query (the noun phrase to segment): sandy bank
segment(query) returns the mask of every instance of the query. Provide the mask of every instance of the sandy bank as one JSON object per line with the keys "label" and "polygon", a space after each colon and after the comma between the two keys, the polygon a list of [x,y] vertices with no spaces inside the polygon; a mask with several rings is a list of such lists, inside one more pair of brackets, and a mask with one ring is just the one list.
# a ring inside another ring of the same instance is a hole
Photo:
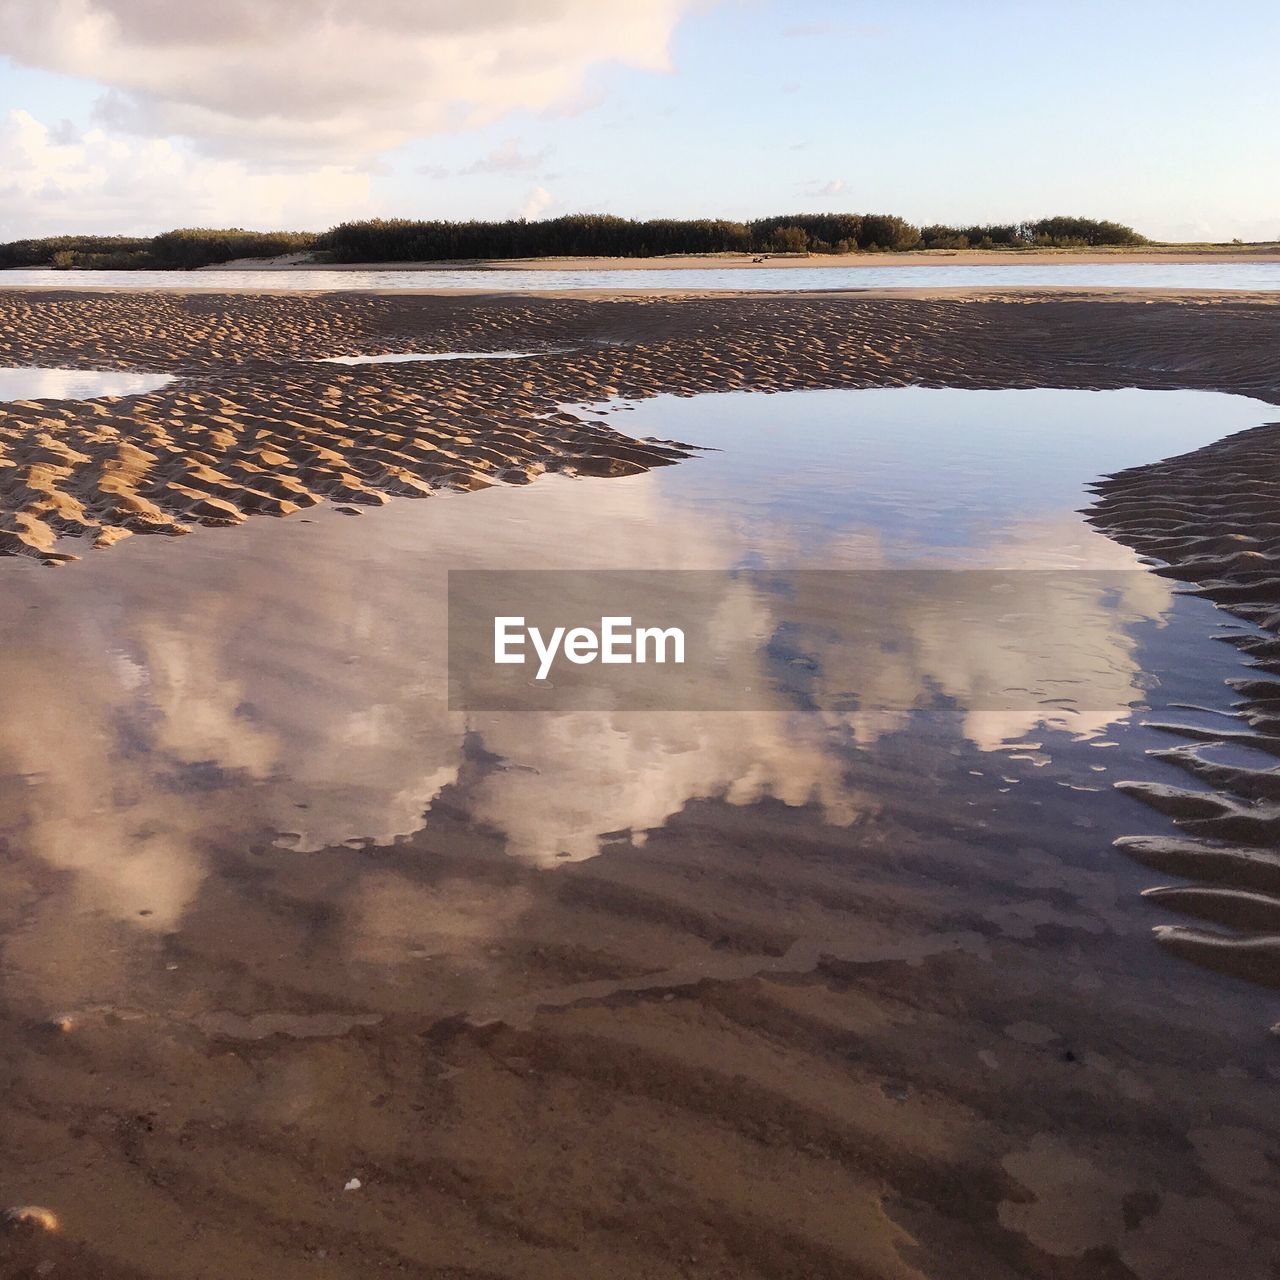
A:
{"label": "sandy bank", "polygon": [[[146,370],[188,375],[147,396],[86,402],[20,401],[0,405],[0,539],[4,550],[53,559],[135,533],[182,533],[196,524],[235,524],[254,514],[288,515],[324,500],[357,509],[434,491],[526,482],[549,470],[597,476],[626,474],[679,459],[681,450],[627,438],[602,422],[585,422],[561,411],[561,405],[656,394],[929,384],[958,386],[1185,387],[1240,391],[1280,400],[1280,379],[1268,355],[1280,334],[1280,298],[1059,295],[1041,292],[908,297],[886,294],[582,297],[360,294],[0,292],[0,363]],[[320,357],[414,351],[513,350],[538,352],[531,359],[335,367]]]}
{"label": "sandy bank", "polygon": [[303,253],[268,259],[237,259],[200,270],[335,271],[396,270],[501,270],[546,271],[586,270],[770,269],[803,267],[817,269],[941,265],[1042,265],[1117,263],[1280,262],[1280,245],[1181,248],[1177,246],[1118,250],[931,250],[897,253],[872,253],[841,255],[758,255],[742,254],[674,255],[643,257],[567,257],[327,264],[309,261]]}
{"label": "sandy bank", "polygon": [[1127,470],[1098,483],[1099,498],[1090,519],[1109,536],[1152,558],[1156,571],[1261,630],[1224,630],[1220,637],[1246,654],[1244,675],[1229,682],[1230,709],[1211,721],[1170,718],[1171,747],[1158,754],[1188,777],[1187,787],[1162,783],[1128,783],[1128,793],[1176,821],[1183,834],[1176,839],[1138,835],[1120,842],[1123,850],[1154,871],[1193,883],[1149,890],[1160,902],[1193,917],[1194,924],[1161,927],[1157,940],[1180,955],[1239,977],[1280,987],[1280,786],[1280,568],[1280,409],[1275,423],[1239,433],[1191,453]]}

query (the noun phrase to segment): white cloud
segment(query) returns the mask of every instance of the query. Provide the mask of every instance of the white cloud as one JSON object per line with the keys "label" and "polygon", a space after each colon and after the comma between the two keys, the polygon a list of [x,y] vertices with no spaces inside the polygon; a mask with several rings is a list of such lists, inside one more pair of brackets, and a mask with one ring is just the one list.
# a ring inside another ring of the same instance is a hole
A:
{"label": "white cloud", "polygon": [[366,175],[338,166],[323,166],[303,172],[269,173],[254,171],[238,160],[204,157],[164,139],[125,139],[94,128],[71,142],[65,129],[52,130],[24,110],[11,110],[0,123],[0,240],[65,232],[153,232],[183,225],[246,226],[252,228],[324,228],[341,218],[368,213],[369,180]]}
{"label": "white cloud", "polygon": [[818,198],[829,198],[844,193],[848,188],[848,184],[843,178],[836,178],[823,183],[812,183],[808,189],[808,194]]}
{"label": "white cloud", "polygon": [[545,187],[539,186],[532,191],[519,212],[519,216],[529,220],[538,219],[554,202],[554,198]]}
{"label": "white cloud", "polygon": [[486,124],[515,109],[552,110],[579,100],[590,68],[611,61],[659,71],[668,69],[668,37],[692,0],[367,0],[358,5],[327,0],[225,0],[215,6],[145,0],[0,0],[0,50],[23,64],[98,81],[110,90],[99,111],[106,125],[151,136],[186,136],[207,154],[296,163],[336,163],[364,159],[420,134]]}
{"label": "white cloud", "polygon": [[518,139],[510,138],[476,161],[458,171],[463,176],[482,174],[506,174],[532,171],[538,168],[548,156],[550,148],[543,148],[535,152],[526,152],[522,150]]}

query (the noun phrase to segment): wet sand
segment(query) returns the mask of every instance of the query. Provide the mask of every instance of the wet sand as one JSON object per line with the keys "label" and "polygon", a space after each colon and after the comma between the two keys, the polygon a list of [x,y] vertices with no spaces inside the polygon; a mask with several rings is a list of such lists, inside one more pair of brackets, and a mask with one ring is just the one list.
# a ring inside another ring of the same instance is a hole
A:
{"label": "wet sand", "polygon": [[[1167,958],[1133,935],[1142,866],[1100,849],[1087,808],[1047,809],[1044,842],[968,813],[973,781],[943,795],[914,786],[925,760],[866,765],[867,819],[819,833],[805,808],[693,801],[636,851],[625,839],[549,875],[439,804],[431,830],[382,848],[327,848],[303,856],[260,839],[208,842],[215,869],[176,928],[66,909],[60,872],[27,858],[0,832],[0,1082],[4,1090],[0,1276],[102,1280],[418,1277],[929,1277],[933,1280],[1266,1280],[1280,1271],[1277,1038],[1267,1036],[1255,989]],[[609,394],[899,385],[1209,388],[1280,402],[1280,303],[1268,299],[1093,296],[624,299],[22,294],[0,294],[0,357],[6,362],[156,369],[184,376],[164,391],[69,412],[52,405],[0,405],[0,501],[11,550],[48,555],[51,534],[82,531],[87,540],[241,520],[307,495],[359,505],[563,469],[608,474],[671,461],[679,452],[542,414]],[[1199,520],[1267,542],[1277,432],[1264,428],[1151,473],[1127,473],[1101,495],[1104,528],[1192,571],[1197,547],[1234,572],[1231,549],[1192,543]],[[528,348],[575,346],[524,361],[310,368],[299,360],[359,352]],[[29,677],[5,682],[35,735],[54,698]],[[73,723],[65,740],[93,756]]]}
{"label": "wet sand", "polygon": [[146,930],[146,921],[81,919],[15,860],[3,870],[5,1196],[61,1214],[60,1233],[25,1227],[0,1236],[0,1275],[27,1277],[40,1260],[79,1280],[293,1277],[714,1277],[1197,1280],[1220,1274],[1267,1280],[1278,1267],[1275,1092],[1280,1070],[1249,992],[1166,960],[1134,935],[1130,863],[1097,866],[1097,836],[1060,815],[1051,846],[965,816],[966,790],[904,794],[918,758],[864,779],[886,810],[848,829],[815,829],[806,810],[694,802],[637,851],[624,840],[551,873],[511,859],[501,843],[438,811],[431,832],[386,848],[328,849],[304,857],[260,842],[212,847],[216,870],[177,928]]}
{"label": "wet sand", "polygon": [[[1150,890],[1153,896],[1204,922],[1202,927],[1171,926],[1158,934],[1171,950],[1242,977],[1280,988],[1280,795],[1280,647],[1280,422],[1233,435],[1195,452],[1119,473],[1098,485],[1099,499],[1090,519],[1109,536],[1155,559],[1159,572],[1260,629],[1261,634],[1228,634],[1222,638],[1242,649],[1251,670],[1229,684],[1235,697],[1222,707],[1221,729],[1171,718],[1170,730],[1186,741],[1161,754],[1188,774],[1194,788],[1132,784],[1129,792],[1175,820],[1187,837],[1167,839],[1134,836],[1121,846],[1150,868],[1194,881],[1186,887]],[[1246,751],[1244,758],[1214,759],[1214,747],[1222,745]]]}
{"label": "wet sand", "polygon": [[[0,292],[0,363],[153,370],[186,376],[154,394],[90,403],[8,402],[0,412],[0,552],[31,554],[51,562],[135,533],[179,534],[198,524],[229,524],[256,514],[287,515],[326,499],[358,509],[447,489],[527,482],[548,471],[605,476],[631,473],[684,456],[670,444],[631,441],[603,423],[583,423],[560,406],[622,395],[905,385],[1202,388],[1276,397],[1276,375],[1267,353],[1280,327],[1280,303],[1262,296],[974,291],[955,298],[886,295],[525,298],[417,294],[287,295]],[[545,351],[527,360],[431,362],[345,368],[316,362],[325,357],[410,351],[510,351]]]}

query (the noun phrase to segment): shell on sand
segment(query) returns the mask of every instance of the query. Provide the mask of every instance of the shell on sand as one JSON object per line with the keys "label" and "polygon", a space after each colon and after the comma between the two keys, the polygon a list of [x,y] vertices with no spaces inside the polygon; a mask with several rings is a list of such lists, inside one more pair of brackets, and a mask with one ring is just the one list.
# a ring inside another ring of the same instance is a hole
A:
{"label": "shell on sand", "polygon": [[4,1225],[8,1228],[25,1226],[52,1233],[59,1229],[60,1223],[55,1213],[45,1207],[32,1205],[20,1205],[5,1209],[3,1215]]}

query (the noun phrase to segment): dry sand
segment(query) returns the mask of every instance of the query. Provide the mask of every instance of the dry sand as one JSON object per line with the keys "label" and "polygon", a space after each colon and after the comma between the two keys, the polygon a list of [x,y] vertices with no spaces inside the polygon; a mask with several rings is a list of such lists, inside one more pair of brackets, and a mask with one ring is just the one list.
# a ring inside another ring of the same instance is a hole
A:
{"label": "dry sand", "polygon": [[[1056,823],[1050,849],[974,814],[913,785],[915,762],[864,780],[887,812],[854,828],[815,828],[802,810],[694,802],[647,841],[548,873],[510,858],[500,842],[441,808],[427,833],[386,848],[290,853],[263,841],[208,846],[215,869],[177,928],[56,912],[63,878],[15,855],[21,832],[0,835],[0,936],[5,946],[0,1022],[4,1204],[27,1208],[0,1231],[0,1276],[84,1280],[363,1280],[381,1274],[461,1280],[676,1277],[937,1280],[1266,1280],[1280,1273],[1275,1046],[1257,1024],[1253,992],[1187,966],[1135,971],[1127,874],[1084,827]],[[14,550],[47,555],[54,533],[171,532],[325,498],[362,504],[568,468],[609,474],[673,460],[676,452],[554,416],[557,404],[615,394],[899,385],[1203,388],[1280,399],[1280,300],[1157,295],[634,299],[0,293],[0,361],[174,371],[183,380],[155,394],[82,408],[0,405],[0,521]],[[1268,428],[1104,488],[1099,522],[1210,583],[1232,607],[1269,609],[1278,436]],[[300,363],[323,354],[537,346],[549,351],[529,361],[348,367]],[[103,998],[64,1011],[31,996],[79,964]],[[1275,893],[1273,856],[1235,861],[1237,884]],[[367,952],[358,965],[342,952],[354,917]],[[71,715],[67,750],[97,751]],[[1236,822],[1204,833],[1240,842],[1257,836]],[[32,707],[54,705],[27,667]],[[1269,911],[1220,898],[1205,910]]]}
{"label": "dry sand", "polygon": [[1015,251],[987,250],[932,250],[892,253],[786,255],[718,254],[667,255],[646,257],[567,257],[325,264],[311,261],[308,254],[230,260],[200,270],[331,270],[336,271],[477,269],[539,271],[593,270],[648,270],[745,268],[768,269],[804,267],[817,269],[939,265],[1044,265],[1114,263],[1280,262],[1280,244],[1252,246],[1154,246],[1144,249],[1085,250],[1071,249]]}

